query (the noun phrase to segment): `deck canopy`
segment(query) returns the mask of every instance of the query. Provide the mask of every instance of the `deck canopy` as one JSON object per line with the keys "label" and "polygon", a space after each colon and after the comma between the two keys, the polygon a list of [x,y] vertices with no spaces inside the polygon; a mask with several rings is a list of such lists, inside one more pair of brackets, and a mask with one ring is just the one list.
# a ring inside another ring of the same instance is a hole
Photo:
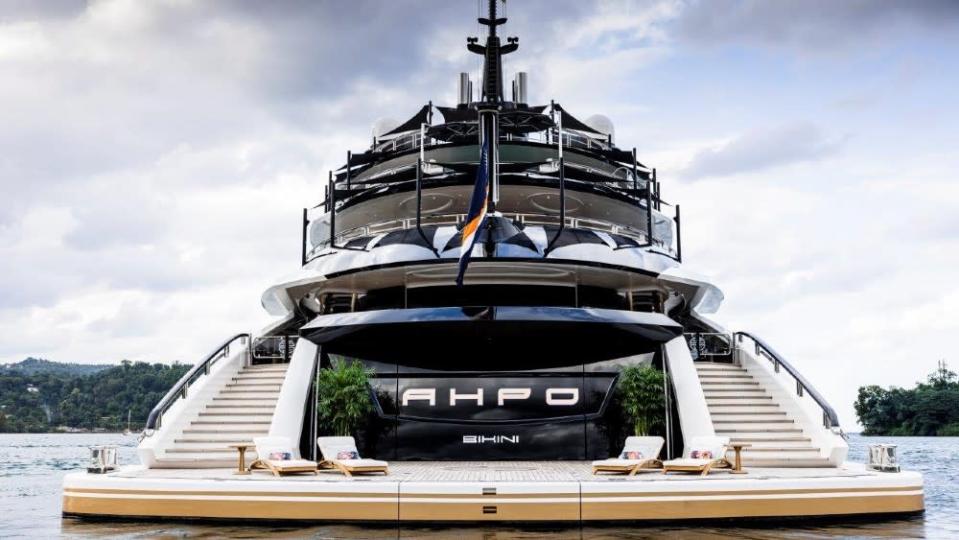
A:
{"label": "deck canopy", "polygon": [[639,344],[648,345],[667,342],[682,333],[682,327],[664,314],[592,308],[548,307],[504,307],[446,307],[382,310],[321,315],[302,327],[299,335],[317,344],[355,345],[365,350],[371,348],[406,348],[403,344],[418,343],[414,348],[422,351],[439,349],[448,354],[465,346],[471,355],[485,349],[494,352],[498,347],[505,346],[559,354],[580,349],[589,350],[591,355],[611,358],[633,354]]}

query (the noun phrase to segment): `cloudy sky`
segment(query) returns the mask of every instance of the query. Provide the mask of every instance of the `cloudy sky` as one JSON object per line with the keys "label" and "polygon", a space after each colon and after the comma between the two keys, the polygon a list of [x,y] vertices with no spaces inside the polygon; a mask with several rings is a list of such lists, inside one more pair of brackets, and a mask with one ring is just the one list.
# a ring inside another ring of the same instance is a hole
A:
{"label": "cloudy sky", "polygon": [[[270,322],[258,303],[263,288],[298,268],[300,208],[319,202],[328,168],[340,165],[347,149],[363,150],[376,117],[404,118],[428,100],[454,102],[456,72],[477,69],[476,56],[465,53],[464,37],[477,34],[475,1],[267,2],[0,0],[0,363],[38,356],[67,362],[194,361],[225,336]],[[756,331],[797,364],[836,406],[846,426],[854,425],[852,402],[859,384],[912,385],[944,358],[959,367],[955,343],[959,332],[959,3],[944,1],[609,1],[510,0],[508,34],[520,36],[521,50],[508,58],[507,71],[528,70],[533,101],[558,100],[581,118],[600,112],[613,118],[621,147],[637,146],[642,161],[659,168],[666,200],[683,203],[685,259],[690,267],[714,277],[728,299],[715,318],[732,328]]]}

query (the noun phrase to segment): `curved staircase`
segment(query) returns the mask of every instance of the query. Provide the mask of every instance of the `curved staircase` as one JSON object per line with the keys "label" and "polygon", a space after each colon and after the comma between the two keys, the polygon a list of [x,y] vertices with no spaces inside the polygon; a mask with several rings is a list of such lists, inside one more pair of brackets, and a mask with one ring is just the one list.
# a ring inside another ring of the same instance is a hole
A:
{"label": "curved staircase", "polygon": [[252,438],[267,435],[282,385],[289,364],[245,366],[223,386],[205,405],[190,422],[158,456],[158,465],[166,468],[233,467],[237,464],[237,451],[228,445],[245,443],[252,446],[246,452],[247,464],[257,457],[252,445]]}
{"label": "curved staircase", "polygon": [[708,362],[695,362],[696,368],[716,435],[729,437],[731,443],[742,443],[752,445],[742,451],[743,465],[758,467],[831,467],[829,460],[823,456],[823,452],[802,429],[799,422],[788,414],[774,398],[746,369],[730,363]]}

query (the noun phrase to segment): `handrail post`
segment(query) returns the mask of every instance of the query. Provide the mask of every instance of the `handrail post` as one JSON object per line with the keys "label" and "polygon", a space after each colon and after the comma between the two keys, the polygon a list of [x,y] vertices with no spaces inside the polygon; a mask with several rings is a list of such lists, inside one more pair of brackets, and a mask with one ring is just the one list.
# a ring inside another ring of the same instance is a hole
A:
{"label": "handrail post", "polygon": [[653,231],[653,225],[652,190],[650,180],[647,179],[646,186],[646,190],[647,230],[648,235],[647,240],[648,245],[652,246],[654,242]]}
{"label": "handrail post", "polygon": [[565,205],[565,170],[564,159],[562,156],[562,152],[560,152],[559,163],[559,177],[560,199],[560,223],[556,234],[548,244],[544,251],[544,259],[552,250],[554,245],[558,240],[564,231],[565,227],[566,208]]}
{"label": "handrail post", "polygon": [[347,153],[347,159],[346,178],[347,192],[349,193],[351,189],[351,160],[352,152],[348,150]]}
{"label": "handrail post", "polygon": [[423,161],[421,157],[417,162],[416,175],[416,228],[422,240],[426,243],[437,258],[441,257],[439,252],[434,245],[430,242],[422,228],[421,222],[422,206],[422,171]]}
{"label": "handrail post", "polygon": [[307,254],[307,249],[306,245],[307,241],[307,232],[309,223],[308,214],[308,208],[303,208],[302,228],[301,243],[301,266],[305,266],[306,262]]}
{"label": "handrail post", "polygon": [[335,249],[335,204],[336,200],[335,189],[335,184],[333,180],[333,175],[332,170],[329,173],[329,178],[328,182],[329,186],[329,195],[328,199],[329,203],[330,227],[330,247]]}
{"label": "handrail post", "polygon": [[676,258],[678,262],[682,263],[682,245],[681,240],[682,236],[681,231],[681,222],[680,205],[676,203],[675,210],[675,215],[674,219],[676,226],[676,247],[677,245],[676,254],[677,252]]}

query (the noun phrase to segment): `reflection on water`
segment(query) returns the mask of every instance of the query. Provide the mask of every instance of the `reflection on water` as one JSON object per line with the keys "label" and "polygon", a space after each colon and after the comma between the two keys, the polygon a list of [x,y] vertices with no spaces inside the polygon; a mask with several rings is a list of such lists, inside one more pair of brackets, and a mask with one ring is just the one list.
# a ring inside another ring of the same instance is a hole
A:
{"label": "reflection on water", "polygon": [[[882,438],[881,442],[891,442],[899,445],[900,460],[905,468],[925,474],[926,515],[908,519],[886,520],[871,519],[854,522],[815,523],[774,521],[744,524],[732,521],[692,525],[658,525],[557,528],[520,528],[508,526],[480,526],[464,528],[422,527],[404,525],[400,531],[390,526],[345,525],[289,526],[241,525],[229,522],[211,523],[88,521],[61,518],[61,479],[66,472],[85,468],[89,446],[111,444],[120,446],[120,463],[135,463],[135,438],[111,434],[44,434],[22,435],[0,434],[0,538],[46,538],[60,535],[70,538],[118,537],[127,538],[262,538],[389,538],[434,539],[455,537],[459,540],[493,540],[509,538],[539,539],[543,538],[630,539],[655,538],[664,536],[706,538],[795,539],[856,537],[861,538],[959,538],[959,493],[955,487],[959,481],[959,438]],[[864,461],[868,443],[881,440],[851,436],[851,458]]]}

